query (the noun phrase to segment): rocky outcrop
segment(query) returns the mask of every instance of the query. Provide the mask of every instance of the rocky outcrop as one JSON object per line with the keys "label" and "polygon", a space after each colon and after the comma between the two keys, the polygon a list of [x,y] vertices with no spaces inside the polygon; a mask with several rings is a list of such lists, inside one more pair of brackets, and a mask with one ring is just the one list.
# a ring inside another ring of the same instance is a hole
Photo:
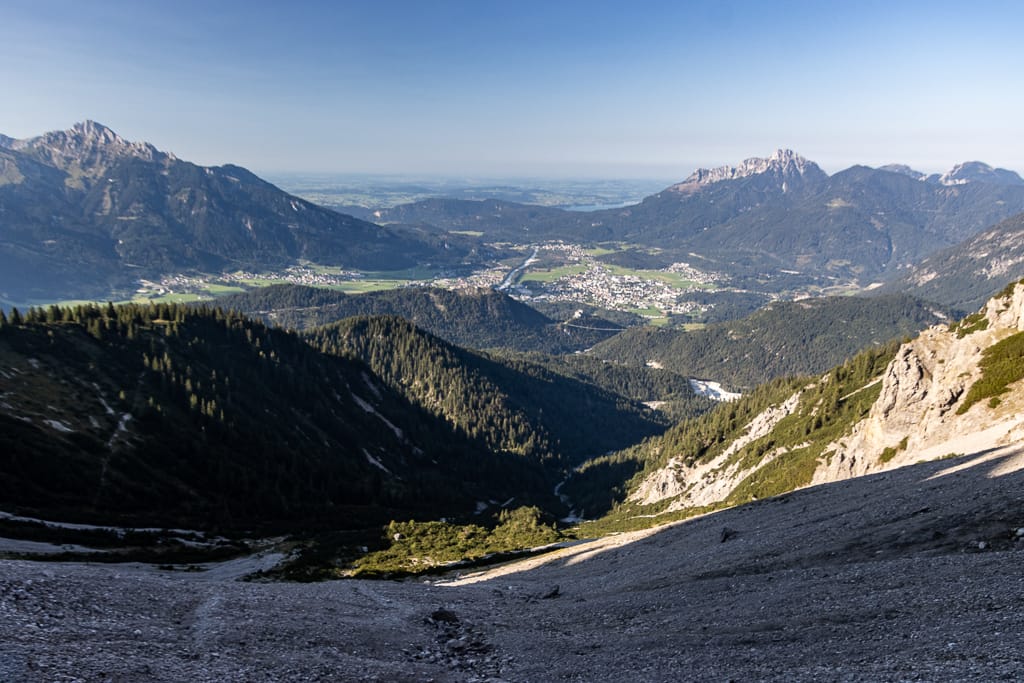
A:
{"label": "rocky outcrop", "polygon": [[[1024,281],[988,302],[980,312],[954,325],[937,325],[921,333],[916,339],[901,346],[881,376],[851,395],[880,383],[879,395],[865,418],[845,429],[844,436],[825,446],[809,484],[822,484],[934,459],[953,453],[976,453],[1024,440],[1024,390],[1010,391],[994,406],[983,400],[960,414],[960,409],[972,385],[983,375],[979,365],[986,348],[1024,329]],[[704,506],[725,500],[749,476],[789,452],[803,448],[808,444],[771,448],[753,461],[736,455],[753,442],[771,434],[783,419],[797,411],[804,391],[800,391],[781,404],[765,410],[747,425],[742,435],[711,460],[689,464],[674,456],[666,465],[647,476],[630,497],[631,502],[646,505],[671,500],[668,510]]]}
{"label": "rocky outcrop", "polygon": [[1000,168],[995,168],[985,163],[978,161],[971,161],[958,164],[949,171],[938,178],[937,182],[944,185],[961,185],[970,182],[983,182],[1004,185],[1024,185],[1024,181],[1019,174],[1011,170]]}
{"label": "rocky outcrop", "polygon": [[1014,391],[994,409],[984,402],[974,405],[963,415],[956,412],[972,384],[980,377],[979,362],[985,349],[1004,338],[1024,330],[1024,284],[1019,284],[1004,296],[992,299],[968,324],[932,327],[901,348],[885,372],[880,396],[867,418],[854,427],[850,436],[836,442],[829,452],[827,461],[815,474],[814,483],[822,483],[905,465],[955,452],[976,451],[1003,445],[1024,437],[1024,395]]}
{"label": "rocky outcrop", "polygon": [[70,130],[49,132],[37,137],[21,140],[6,139],[6,144],[0,145],[32,156],[45,164],[86,177],[99,177],[116,160],[130,157],[162,164],[177,161],[173,154],[161,152],[149,143],[128,141],[109,128],[94,121],[77,122]]}
{"label": "rocky outcrop", "polygon": [[630,497],[631,501],[647,505],[674,498],[669,510],[703,506],[725,499],[741,480],[782,453],[777,451],[768,454],[754,467],[741,467],[741,463],[733,457],[744,447],[770,433],[781,420],[794,412],[799,403],[800,397],[799,391],[780,405],[771,406],[755,417],[746,427],[742,436],[733,441],[721,454],[706,462],[699,462],[688,465],[678,458],[671,458],[666,466],[655,471],[647,477]]}
{"label": "rocky outcrop", "polygon": [[777,182],[780,189],[785,192],[795,184],[801,184],[805,181],[818,181],[827,179],[827,175],[817,164],[808,160],[791,150],[780,149],[768,158],[753,157],[745,160],[737,166],[723,166],[711,169],[703,168],[698,169],[682,182],[669,188],[669,190],[683,194],[693,193],[705,186],[722,181],[733,180],[762,175],[770,177]]}

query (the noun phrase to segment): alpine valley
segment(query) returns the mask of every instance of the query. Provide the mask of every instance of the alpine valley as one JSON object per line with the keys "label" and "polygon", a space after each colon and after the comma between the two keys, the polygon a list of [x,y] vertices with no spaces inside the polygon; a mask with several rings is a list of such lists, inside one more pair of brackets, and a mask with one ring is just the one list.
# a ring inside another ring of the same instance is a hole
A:
{"label": "alpine valley", "polygon": [[897,164],[832,173],[790,150],[692,174],[633,205],[588,211],[442,196],[394,206],[347,206],[347,215],[291,194],[236,166],[200,167],[90,121],[23,141],[0,136],[0,644],[0,680],[387,680],[489,681],[738,679],[747,680],[990,680],[1019,674],[1022,602],[1015,571],[1024,548],[1024,511],[1019,494],[1024,462],[1024,182],[1015,172],[972,161],[931,176]]}

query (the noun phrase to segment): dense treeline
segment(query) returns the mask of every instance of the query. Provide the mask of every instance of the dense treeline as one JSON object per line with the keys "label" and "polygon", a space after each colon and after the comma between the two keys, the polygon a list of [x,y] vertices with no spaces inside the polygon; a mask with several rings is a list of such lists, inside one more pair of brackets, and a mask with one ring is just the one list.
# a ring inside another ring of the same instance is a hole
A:
{"label": "dense treeline", "polygon": [[908,296],[895,295],[875,298],[840,297],[775,303],[741,320],[710,325],[702,330],[688,331],[647,327],[629,329],[591,350],[596,357],[637,365],[655,360],[666,369],[688,376],[715,380],[735,388],[748,389],[777,377],[822,372],[838,364],[865,347],[912,334],[941,320],[934,306]]}
{"label": "dense treeline", "polygon": [[355,357],[367,363],[383,380],[417,404],[445,419],[462,433],[493,450],[520,455],[545,462],[551,470],[577,464],[587,457],[622,447],[663,430],[664,425],[654,413],[618,395],[520,359],[504,359],[462,349],[420,330],[401,317],[356,317],[306,333],[310,344],[323,352]]}
{"label": "dense treeline", "polygon": [[646,319],[635,313],[627,311],[607,309],[576,301],[554,301],[541,299],[531,301],[529,305],[550,319],[563,321],[572,319],[578,314],[591,318],[613,323],[610,327],[618,326],[622,328],[646,324]]}
{"label": "dense treeline", "polygon": [[582,326],[561,324],[532,308],[500,292],[484,288],[457,291],[428,287],[411,287],[353,295],[318,288],[289,285],[275,285],[219,299],[219,304],[286,328],[303,330],[339,321],[347,317],[371,315],[395,315],[409,320],[420,328],[459,346],[478,349],[503,348],[559,354],[582,350],[616,334],[621,326],[604,319]]}
{"label": "dense treeline", "polygon": [[542,366],[550,371],[606,390],[633,400],[657,405],[657,410],[671,423],[699,415],[710,409],[716,404],[714,400],[695,394],[688,378],[671,371],[643,366],[630,365],[600,359],[584,354],[556,356],[537,353],[521,354],[501,354],[504,359],[520,359],[529,363]]}
{"label": "dense treeline", "polygon": [[511,496],[550,504],[548,478],[535,461],[489,452],[392,391],[362,362],[319,353],[296,335],[221,310],[160,304],[36,309],[0,318],[0,365],[3,369],[4,403],[0,416],[0,502],[8,508],[110,522],[114,518],[164,524],[228,527],[289,523],[346,526],[471,510],[476,500]]}

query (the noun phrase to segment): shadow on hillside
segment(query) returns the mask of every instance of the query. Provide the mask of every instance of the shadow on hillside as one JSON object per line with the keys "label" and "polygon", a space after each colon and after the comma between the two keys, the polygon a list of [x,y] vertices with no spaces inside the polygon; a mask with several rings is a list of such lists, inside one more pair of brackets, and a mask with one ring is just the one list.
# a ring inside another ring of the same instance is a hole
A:
{"label": "shadow on hillside", "polygon": [[[605,543],[582,544],[543,563],[539,571],[608,572],[648,567],[652,573],[697,579],[765,573],[779,570],[896,559],[913,555],[933,556],[951,553],[979,553],[1024,548],[1024,540],[1015,533],[1024,523],[1024,446],[1016,445],[911,465],[889,471],[803,489],[665,526],[631,542],[617,545]],[[504,572],[505,578],[531,569]]]}

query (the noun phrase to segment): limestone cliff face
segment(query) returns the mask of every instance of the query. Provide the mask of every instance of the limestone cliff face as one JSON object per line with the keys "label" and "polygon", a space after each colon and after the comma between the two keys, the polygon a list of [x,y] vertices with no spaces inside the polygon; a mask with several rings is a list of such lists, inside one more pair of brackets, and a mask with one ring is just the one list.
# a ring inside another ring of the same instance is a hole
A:
{"label": "limestone cliff face", "polygon": [[674,498],[669,510],[703,506],[725,499],[737,484],[758,468],[766,464],[780,453],[769,453],[756,467],[742,467],[740,463],[733,461],[733,457],[740,449],[771,432],[782,419],[793,413],[799,403],[800,393],[795,393],[781,405],[771,406],[754,418],[747,426],[743,435],[731,443],[721,454],[709,461],[687,465],[677,458],[671,458],[666,466],[657,470],[644,480],[630,497],[631,501],[647,505]]}
{"label": "limestone cliff face", "polygon": [[[854,427],[850,436],[835,443],[825,463],[816,471],[813,483],[822,483],[900,466],[953,453],[962,453],[1000,446],[1024,438],[1024,391],[1010,392],[996,409],[991,408],[984,401],[974,405],[962,416],[956,412],[970,387],[981,375],[978,364],[985,349],[1008,336],[1024,330],[1024,284],[1017,284],[1007,296],[991,299],[981,311],[977,324],[964,327],[984,328],[960,335],[949,326],[932,327],[901,348],[885,372],[881,394],[867,418]],[[896,454],[883,463],[883,451],[888,448]]]}
{"label": "limestone cliff face", "polygon": [[[937,458],[952,453],[974,453],[1024,440],[1024,386],[1019,383],[993,408],[985,401],[978,402],[963,414],[957,412],[974,382],[982,376],[978,365],[986,348],[1024,329],[1024,282],[1016,284],[1006,295],[991,299],[979,313],[958,324],[936,326],[922,332],[916,339],[901,346],[881,376],[867,386],[881,384],[879,395],[865,418],[845,429],[845,435],[825,447],[809,484],[830,482]],[[767,451],[756,463],[733,456],[753,441],[769,435],[783,419],[797,410],[804,392],[798,392],[781,404],[767,409],[748,424],[743,433],[718,456],[708,461],[687,465],[678,458],[671,458],[665,467],[651,473],[632,494],[630,501],[647,505],[672,499],[669,509],[701,506],[724,500],[750,475],[788,452],[802,448],[804,444]]]}

